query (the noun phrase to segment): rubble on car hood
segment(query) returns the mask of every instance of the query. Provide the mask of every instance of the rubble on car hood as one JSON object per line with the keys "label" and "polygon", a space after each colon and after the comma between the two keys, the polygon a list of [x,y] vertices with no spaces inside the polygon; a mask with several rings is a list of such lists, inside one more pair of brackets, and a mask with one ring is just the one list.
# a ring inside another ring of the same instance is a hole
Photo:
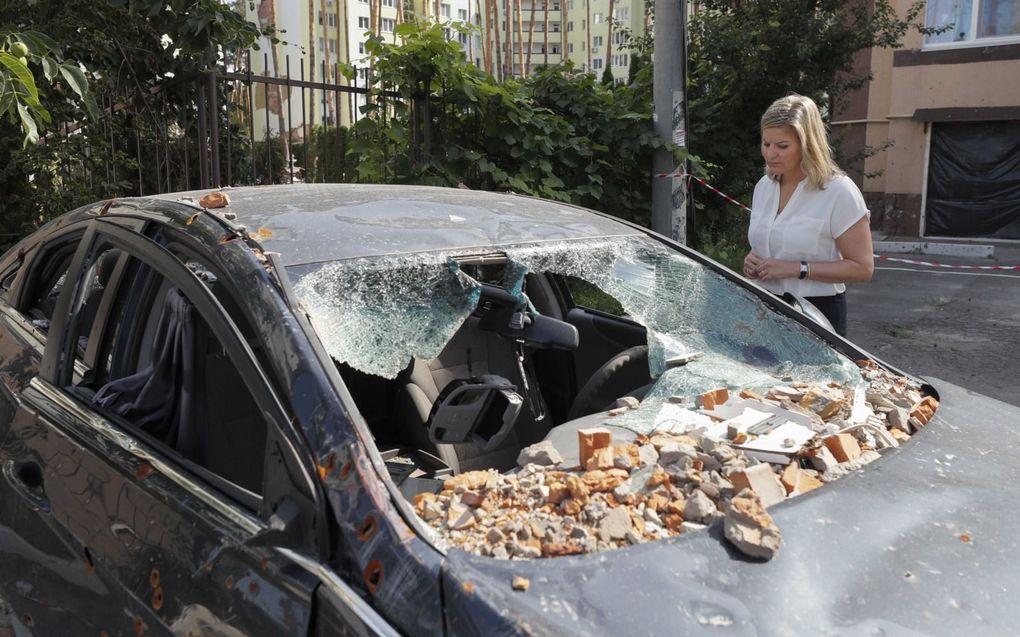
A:
{"label": "rubble on car hood", "polygon": [[[737,549],[755,558],[770,559],[780,547],[780,533],[765,509],[785,499],[811,491],[878,458],[882,450],[897,446],[930,420],[939,402],[922,394],[919,387],[864,360],[861,372],[866,385],[856,390],[798,383],[773,388],[761,396],[745,390],[738,397],[721,388],[697,397],[696,404],[668,403],[690,414],[687,432],[638,434],[633,442],[615,443],[608,428],[578,429],[579,465],[564,467],[560,453],[546,440],[523,450],[519,460],[524,466],[513,474],[501,474],[493,470],[467,472],[446,480],[440,493],[423,493],[415,497],[415,511],[436,533],[439,544],[494,558],[522,559],[591,553],[693,532],[723,517],[725,536]],[[787,436],[776,445],[760,444],[775,432]],[[608,413],[621,413],[631,407],[625,406]],[[612,424],[614,416],[607,414],[605,423]],[[808,432],[799,440],[799,428]]]}

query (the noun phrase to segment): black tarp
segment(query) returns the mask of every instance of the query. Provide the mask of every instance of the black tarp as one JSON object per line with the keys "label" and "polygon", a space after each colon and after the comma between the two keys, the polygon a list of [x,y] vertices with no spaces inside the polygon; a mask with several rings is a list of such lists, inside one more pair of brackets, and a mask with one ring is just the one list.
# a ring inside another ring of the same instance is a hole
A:
{"label": "black tarp", "polygon": [[926,235],[1020,239],[1020,120],[1005,121],[935,123],[932,132],[926,202]]}

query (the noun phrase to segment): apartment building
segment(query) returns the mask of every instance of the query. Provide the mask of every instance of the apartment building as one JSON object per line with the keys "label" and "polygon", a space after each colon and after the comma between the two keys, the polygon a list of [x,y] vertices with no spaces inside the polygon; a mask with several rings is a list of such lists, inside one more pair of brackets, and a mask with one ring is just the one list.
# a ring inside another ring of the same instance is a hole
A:
{"label": "apartment building", "polygon": [[[396,43],[395,27],[414,14],[447,23],[447,38],[458,41],[466,59],[499,79],[528,75],[540,66],[558,64],[570,58],[578,69],[602,75],[607,67],[617,79],[627,78],[631,53],[624,49],[626,30],[640,34],[644,27],[643,1],[637,0],[259,0],[252,9],[246,0],[240,0],[239,9],[263,26],[275,24],[280,42],[274,46],[266,36],[252,55],[252,73],[299,81],[352,83],[338,74],[339,63],[355,67],[354,85],[364,87],[368,82],[370,58],[364,45],[371,32]],[[358,116],[365,96],[339,95],[331,91],[302,90],[296,86],[266,89],[263,85],[253,95],[255,137],[290,129],[292,139],[301,140],[307,124],[351,124]],[[454,27],[458,24],[469,28],[469,33]]]}
{"label": "apartment building", "polygon": [[[875,79],[852,96],[850,107],[833,118],[833,132],[847,152],[891,142],[892,146],[851,168],[871,207],[873,228],[897,235],[966,238],[1020,239],[1020,0],[927,0],[925,25],[946,28],[939,34],[909,33],[899,50],[877,49],[865,52],[860,59],[861,68],[870,68]],[[913,0],[892,0],[900,15],[904,15]]]}

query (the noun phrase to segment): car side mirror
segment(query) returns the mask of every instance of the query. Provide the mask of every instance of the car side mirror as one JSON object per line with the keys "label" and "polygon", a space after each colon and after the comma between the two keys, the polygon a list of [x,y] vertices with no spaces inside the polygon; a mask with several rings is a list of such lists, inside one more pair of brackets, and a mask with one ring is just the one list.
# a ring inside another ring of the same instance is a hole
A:
{"label": "car side mirror", "polygon": [[510,381],[498,375],[485,375],[480,378],[458,379],[451,382],[443,389],[433,406],[426,425],[431,442],[438,444],[450,444],[477,443],[486,451],[496,448],[513,428],[522,406],[522,399]]}

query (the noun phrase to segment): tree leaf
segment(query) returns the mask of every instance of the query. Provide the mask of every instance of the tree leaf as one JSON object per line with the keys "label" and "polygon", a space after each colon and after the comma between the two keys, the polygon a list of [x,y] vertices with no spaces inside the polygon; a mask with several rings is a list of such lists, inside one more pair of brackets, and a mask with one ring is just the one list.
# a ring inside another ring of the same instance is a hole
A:
{"label": "tree leaf", "polygon": [[26,134],[23,143],[23,147],[27,147],[29,143],[33,144],[38,142],[38,130],[36,122],[25,105],[17,102],[17,110],[20,117],[22,131]]}
{"label": "tree leaf", "polygon": [[60,64],[59,71],[67,83],[82,100],[88,92],[88,84],[85,76],[81,69],[70,64]]}
{"label": "tree leaf", "polygon": [[39,94],[32,74],[28,67],[17,58],[6,52],[0,51],[0,63],[7,67],[24,87],[28,92],[30,99],[25,101],[30,104],[39,105]]}

